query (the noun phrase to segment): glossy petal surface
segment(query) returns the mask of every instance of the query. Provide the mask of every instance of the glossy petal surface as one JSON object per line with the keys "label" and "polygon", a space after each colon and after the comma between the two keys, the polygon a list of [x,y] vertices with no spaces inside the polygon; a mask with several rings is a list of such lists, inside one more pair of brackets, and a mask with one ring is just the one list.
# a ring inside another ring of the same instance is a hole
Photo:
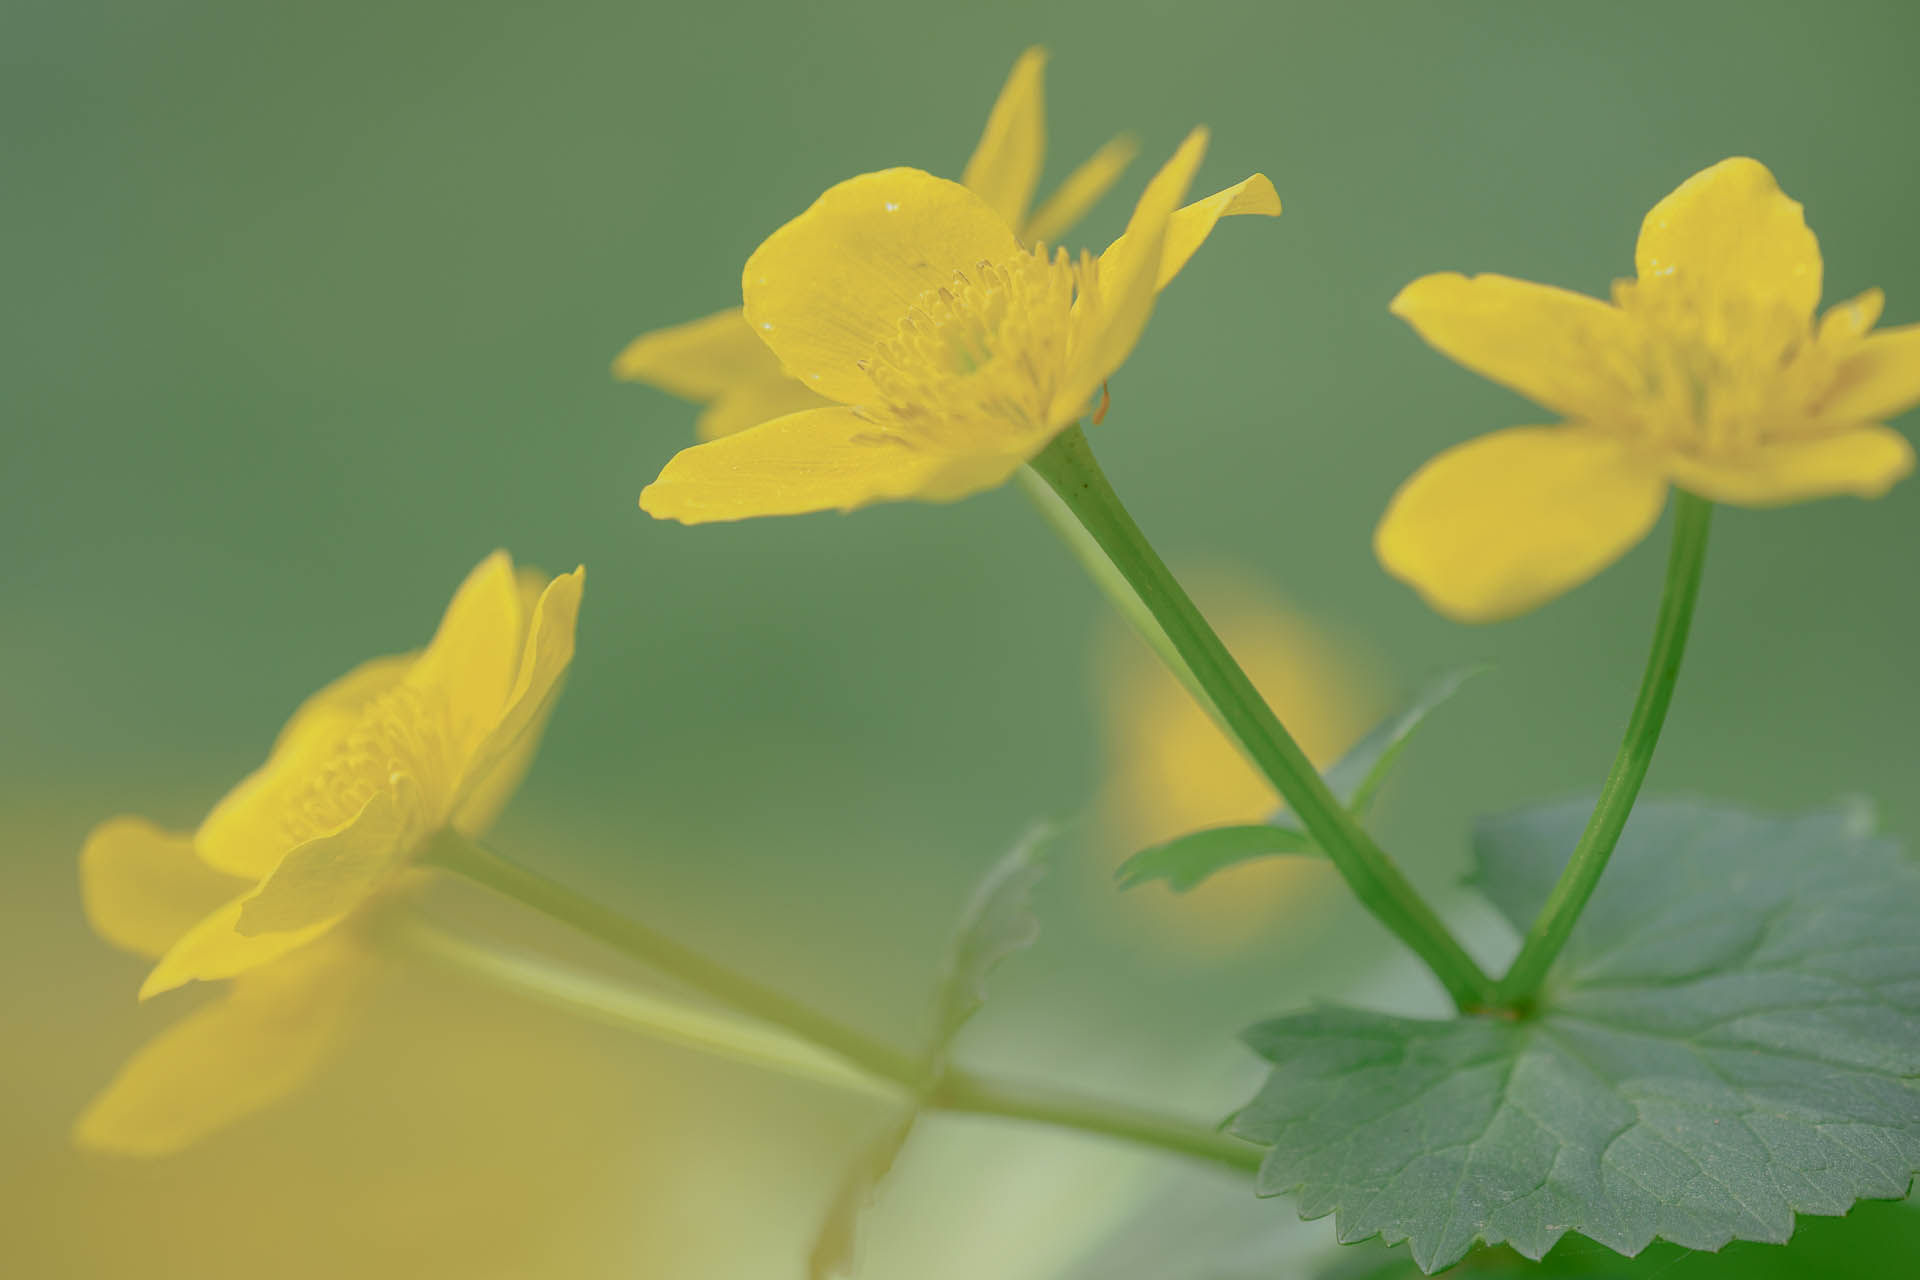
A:
{"label": "glossy petal surface", "polygon": [[1010,228],[1024,223],[1044,164],[1046,138],[1044,104],[1044,72],[1047,55],[1043,48],[1033,47],[1021,54],[991,111],[983,134],[963,173],[962,183],[979,195]]}
{"label": "glossy petal surface", "polygon": [[1581,294],[1498,275],[1467,276],[1441,272],[1421,278],[1404,288],[1391,304],[1393,313],[1410,323],[1425,341],[1456,362],[1557,412],[1572,418],[1602,418],[1624,398],[1624,388],[1607,356],[1624,348],[1627,340],[1626,319],[1620,309]]}
{"label": "glossy petal surface", "polygon": [[915,169],[897,168],[858,176],[831,187],[805,212],[774,233],[750,256],[742,276],[746,317],[790,373],[815,392],[846,404],[871,399],[875,389],[860,367],[882,340],[892,339],[921,296],[950,284],[956,271],[987,261],[1004,261],[1020,249],[1006,221],[968,188]]}
{"label": "glossy petal surface", "polygon": [[680,452],[641,495],[641,507],[655,517],[695,523],[830,510],[848,511],[879,501],[912,497],[930,500],[953,500],[999,484],[1026,460],[1018,455],[952,459],[922,451],[876,434],[872,425],[849,409],[836,407],[805,412]]}
{"label": "glossy petal surface", "polygon": [[101,824],[89,836],[80,857],[81,894],[89,923],[100,936],[117,946],[150,957],[159,957],[203,918],[246,888],[245,883],[212,869],[195,854],[192,835],[164,830],[139,817],[120,817]]}
{"label": "glossy petal surface", "polygon": [[1375,535],[1375,549],[1384,567],[1419,591],[1435,609],[1462,622],[1494,621],[1523,612],[1595,575],[1642,538],[1654,524],[1664,503],[1667,483],[1655,464],[1604,431],[1575,427],[1520,427],[1493,433],[1442,453],[1413,476],[1394,497]]}
{"label": "glossy petal surface", "polygon": [[1805,222],[1803,207],[1785,195],[1766,166],[1748,158],[1735,156],[1693,176],[1655,206],[1645,218],[1635,252],[1636,271],[1644,285],[1671,277],[1719,292],[1783,306],[1802,316],[1812,316],[1822,290],[1822,259],[1816,238]]}

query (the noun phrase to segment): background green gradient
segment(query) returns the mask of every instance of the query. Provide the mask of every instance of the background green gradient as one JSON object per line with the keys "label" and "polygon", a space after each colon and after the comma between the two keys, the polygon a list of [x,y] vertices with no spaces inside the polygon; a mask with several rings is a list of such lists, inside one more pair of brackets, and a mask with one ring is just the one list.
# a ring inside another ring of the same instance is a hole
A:
{"label": "background green gradient", "polygon": [[[135,967],[88,936],[73,887],[73,854],[95,820],[127,810],[188,826],[260,753],[297,699],[363,657],[420,643],[461,574],[496,544],[548,567],[590,566],[579,659],[541,761],[497,843],[868,1028],[906,1041],[965,886],[1033,818],[1082,812],[1103,777],[1090,656],[1103,607],[1019,496],[690,530],[644,518],[634,498],[691,429],[691,407],[608,377],[610,358],[633,334],[735,301],[739,265],[763,235],[843,175],[902,162],[957,176],[1014,55],[1049,44],[1050,182],[1118,128],[1141,135],[1143,158],[1076,238],[1105,244],[1144,179],[1194,122],[1215,129],[1201,188],[1268,172],[1287,213],[1225,224],[1166,296],[1094,439],[1118,488],[1174,563],[1237,562],[1377,660],[1389,688],[1480,657],[1499,664],[1438,718],[1387,795],[1380,834],[1436,892],[1459,870],[1470,815],[1597,782],[1619,734],[1643,657],[1663,553],[1657,537],[1595,583],[1519,622],[1468,630],[1438,619],[1373,564],[1368,534],[1392,488],[1435,450],[1539,412],[1427,351],[1385,308],[1398,286],[1430,269],[1493,270],[1596,292],[1627,271],[1640,214],[1691,172],[1735,152],[1767,161],[1823,240],[1830,300],[1883,286],[1889,323],[1920,322],[1920,172],[1911,161],[1919,10],[1907,3],[1076,3],[648,5],[89,3],[18,0],[0,20],[5,166],[0,439],[0,834],[0,1271],[23,1275],[128,1275],[105,1241],[165,1223],[145,1276],[257,1274],[274,1232],[234,1233],[235,1212],[310,1232],[279,1275],[336,1274],[341,1258],[422,1275],[790,1275],[849,1144],[882,1120],[851,1103],[501,1006],[445,1033],[490,1060],[489,1025],[575,1055],[542,1077],[562,1101],[498,1099],[468,1109],[419,1064],[391,1073],[369,1043],[319,1093],[166,1167],[130,1168],[68,1153],[69,1118],[162,1014],[132,1007]],[[1788,807],[1865,791],[1899,834],[1918,828],[1914,565],[1920,485],[1881,500],[1722,514],[1674,718],[1648,786]],[[1385,934],[1345,905],[1228,961],[1181,963],[1103,930],[1087,876],[1060,875],[1049,892],[1044,948],[1008,972],[979,1059],[1147,1095],[1196,1077],[1195,1112],[1231,1103],[1236,1026],[1340,985],[1348,964],[1393,954]],[[531,1188],[564,1171],[595,1198],[526,1247],[450,1261],[352,1228],[343,1173],[305,1143],[391,1166],[393,1142],[431,1171],[435,1129],[393,1117],[541,1109],[572,1116],[605,1164],[558,1140],[516,1174]],[[907,1189],[887,1224],[911,1280],[999,1239],[972,1274],[1050,1274],[998,1219]],[[917,1167],[924,1187],[993,1174],[997,1142]],[[301,1178],[194,1196],[195,1179],[290,1168]]]}

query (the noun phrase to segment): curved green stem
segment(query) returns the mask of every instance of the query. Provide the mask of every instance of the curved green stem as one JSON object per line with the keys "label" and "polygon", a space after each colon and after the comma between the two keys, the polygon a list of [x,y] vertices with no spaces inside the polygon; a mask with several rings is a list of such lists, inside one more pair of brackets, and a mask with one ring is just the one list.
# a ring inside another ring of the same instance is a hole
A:
{"label": "curved green stem", "polygon": [[400,926],[393,933],[404,945],[472,975],[575,1012],[672,1042],[831,1085],[910,1101],[931,1109],[1002,1116],[1120,1139],[1245,1171],[1258,1167],[1259,1149],[1190,1122],[1121,1104],[1006,1082],[952,1068],[930,1079],[927,1062],[882,1044],[524,868],[456,833],[445,832],[422,858],[423,864],[453,872],[559,921],[783,1031],[756,1027],[552,965],[489,950],[416,923]]}
{"label": "curved green stem", "polygon": [[1151,614],[1235,738],[1286,801],[1365,906],[1425,962],[1461,1009],[1478,1009],[1490,1004],[1495,986],[1398,869],[1337,800],[1131,518],[1098,465],[1080,427],[1062,432],[1030,465],[1066,505]]}
{"label": "curved green stem", "polygon": [[1264,1153],[1261,1149],[1226,1134],[1147,1111],[1104,1102],[1094,1102],[1040,1086],[1017,1084],[964,1072],[951,1072],[929,1097],[929,1106],[956,1112],[1000,1116],[1100,1134],[1171,1151],[1243,1172],[1257,1171]]}
{"label": "curved green stem", "polygon": [[471,840],[450,831],[443,834],[423,859],[426,864],[455,872],[573,928],[736,1009],[786,1029],[830,1051],[872,1075],[916,1086],[923,1069],[919,1061],[712,961],[688,947],[498,855]]}
{"label": "curved green stem", "polygon": [[1626,824],[1653,757],[1678,678],[1702,574],[1712,511],[1711,501],[1677,490],[1675,521],[1667,575],[1650,654],[1629,723],[1593,813],[1565,869],[1532,927],[1498,991],[1501,1004],[1522,1008],[1531,1003],[1591,897]]}
{"label": "curved green stem", "polygon": [[896,1101],[908,1095],[898,1083],[869,1073],[805,1040],[736,1015],[705,1008],[562,966],[547,960],[469,941],[416,918],[401,918],[382,931],[381,940],[405,952],[555,1008],[619,1028],[643,1030],[654,1038],[800,1079]]}

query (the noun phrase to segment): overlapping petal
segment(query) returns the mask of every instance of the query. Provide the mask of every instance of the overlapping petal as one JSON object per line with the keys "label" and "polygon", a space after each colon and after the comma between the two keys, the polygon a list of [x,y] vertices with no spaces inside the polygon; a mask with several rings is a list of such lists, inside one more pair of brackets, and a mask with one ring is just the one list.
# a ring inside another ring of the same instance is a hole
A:
{"label": "overlapping petal", "polygon": [[1832,390],[1819,406],[1821,416],[1831,422],[1880,423],[1900,414],[1920,402],[1920,325],[1908,325],[1867,334],[1839,370]]}
{"label": "overlapping petal", "polygon": [[1078,417],[1097,389],[1128,356],[1145,328],[1157,295],[1170,222],[1183,201],[1207,148],[1207,130],[1195,129],[1147,185],[1123,234],[1099,258],[1096,291],[1081,296],[1075,307],[1085,316],[1076,332],[1068,368],[1056,392],[1051,417],[1061,425]]}
{"label": "overlapping petal", "polygon": [[1673,277],[1719,292],[1734,293],[1753,302],[1780,304],[1800,316],[1812,317],[1822,291],[1822,259],[1815,236],[1806,223],[1802,206],[1783,194],[1771,172],[1756,160],[1735,156],[1699,172],[1654,206],[1645,218],[1635,252],[1636,269],[1643,287]]}
{"label": "overlapping petal", "polygon": [[1440,454],[1409,479],[1395,495],[1375,534],[1375,550],[1384,567],[1419,591],[1436,610],[1461,621],[1493,621],[1521,613],[1592,577],[1644,537],[1660,515],[1668,485],[1656,461],[1614,434],[1590,427],[1516,427],[1478,438]]}
{"label": "overlapping petal", "polygon": [[721,397],[742,384],[782,376],[778,361],[750,329],[740,308],[733,307],[700,319],[653,331],[636,338],[617,356],[613,367],[616,378],[647,383],[689,400],[706,401]]}
{"label": "overlapping petal", "polygon": [[402,773],[374,792],[346,824],[295,846],[245,901],[235,929],[246,937],[292,933],[339,920],[360,906],[403,867],[406,857],[437,828],[436,816],[422,810],[420,788],[411,777]]}
{"label": "overlapping petal", "polygon": [[324,767],[367,704],[399,683],[416,660],[416,654],[372,658],[303,701],[279,734],[267,762],[228,792],[207,815],[193,837],[198,854],[212,867],[237,877],[256,881],[268,873],[291,846],[288,813],[311,788],[314,774]]}
{"label": "overlapping petal", "polygon": [[1110,140],[1072,172],[1022,225],[1018,224],[1022,240],[1030,244],[1054,244],[1108,192],[1138,153],[1138,141],[1130,135],[1120,135]]}
{"label": "overlapping petal", "polygon": [[1422,338],[1451,359],[1549,409],[1576,419],[1602,418],[1626,395],[1611,356],[1628,345],[1627,318],[1619,308],[1574,292],[1494,274],[1439,273],[1423,277],[1406,286],[1391,303],[1392,313],[1411,323]]}
{"label": "overlapping petal", "polygon": [[245,974],[219,999],[195,1011],[140,1049],[76,1123],[75,1138],[88,1147],[154,1157],[179,1150],[218,1128],[273,1103],[310,1079],[339,1045],[374,963],[352,939],[336,937],[323,940],[260,971]]}
{"label": "overlapping petal", "polygon": [[296,931],[251,935],[241,934],[237,928],[248,895],[238,896],[198,922],[166,951],[140,987],[139,998],[143,1001],[191,982],[224,979],[274,963],[323,935],[339,923],[339,919],[325,920]]}
{"label": "overlapping petal", "polygon": [[956,458],[920,450],[876,432],[870,423],[848,408],[833,407],[804,412],[719,440],[680,451],[641,496],[641,507],[653,516],[690,524],[831,510],[848,511],[879,501],[913,497],[936,501],[957,499],[1001,483],[1026,460],[1022,453]]}
{"label": "overlapping petal", "polygon": [[[707,441],[736,433],[789,414],[827,406],[834,402],[813,392],[782,372],[772,377],[753,380],[731,388],[710,402],[695,420],[696,439]],[[778,367],[769,350],[767,359]]]}
{"label": "overlapping petal", "polygon": [[90,924],[107,942],[149,957],[160,957],[199,921],[248,887],[245,882],[212,869],[196,855],[191,834],[166,831],[141,818],[126,816],[105,821],[91,832],[81,852],[80,873],[83,905]]}
{"label": "overlapping petal", "polygon": [[1022,52],[991,110],[983,134],[963,172],[962,183],[979,195],[1001,218],[1008,227],[1018,228],[1025,222],[1044,163],[1046,140],[1044,104],[1044,71],[1048,53],[1037,45]]}
{"label": "overlapping petal", "polygon": [[858,403],[873,396],[872,384],[860,367],[880,341],[895,337],[901,320],[924,293],[950,284],[955,272],[983,261],[1004,261],[1020,249],[1013,232],[985,201],[963,186],[912,168],[897,168],[861,175],[831,187],[807,210],[775,232],[751,255],[742,274],[746,317],[788,371],[815,392],[842,403]]}
{"label": "overlapping petal", "polygon": [[1914,469],[1914,450],[1902,434],[1886,426],[1866,425],[1805,438],[1782,441],[1724,459],[1698,459],[1679,454],[1668,462],[1669,473],[1680,486],[1714,501],[1754,507],[1763,507],[1833,496],[1880,497]]}
{"label": "overlapping petal", "polygon": [[[443,779],[449,782],[500,716],[518,669],[526,624],[512,560],[504,551],[495,551],[479,564],[458,588],[434,636],[406,677],[408,685],[427,692],[448,717],[448,757]],[[440,770],[421,769],[414,779],[422,785],[443,781]],[[451,798],[432,795],[422,798],[431,807],[440,807]]]}
{"label": "overlapping petal", "polygon": [[1281,201],[1271,182],[1265,175],[1256,173],[1236,184],[1178,209],[1169,220],[1163,244],[1156,289],[1164,289],[1181,270],[1210,235],[1221,218],[1232,216],[1278,216],[1281,212]]}

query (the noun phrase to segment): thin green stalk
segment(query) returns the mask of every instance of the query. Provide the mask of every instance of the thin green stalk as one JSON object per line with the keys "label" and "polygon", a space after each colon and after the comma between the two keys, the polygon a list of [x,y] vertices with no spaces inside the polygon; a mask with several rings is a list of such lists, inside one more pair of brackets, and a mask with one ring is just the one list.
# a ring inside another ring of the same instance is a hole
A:
{"label": "thin green stalk", "polygon": [[1131,518],[1098,465],[1080,427],[1064,431],[1030,464],[1064,503],[1146,607],[1233,734],[1292,809],[1365,906],[1426,963],[1461,1010],[1481,1009],[1489,1005],[1495,986],[1398,869],[1337,800]]}
{"label": "thin green stalk", "polygon": [[1653,757],[1679,675],[1703,570],[1712,513],[1711,501],[1677,490],[1675,520],[1666,580],[1649,657],[1627,729],[1589,821],[1565,869],[1499,987],[1500,1004],[1522,1009],[1531,1003],[1593,893],[1626,824]]}
{"label": "thin green stalk", "polygon": [[1221,714],[1150,609],[1061,498],[1033,468],[1021,468],[1016,481],[1050,527],[1058,535],[1100,591],[1209,715],[1219,722]]}
{"label": "thin green stalk", "polygon": [[1070,1130],[1099,1134],[1244,1171],[1257,1167],[1259,1150],[1184,1120],[1117,1103],[1001,1081],[952,1069],[930,1080],[924,1061],[900,1054],[640,926],[621,918],[457,835],[448,835],[422,861],[461,875],[569,925],[781,1029],[776,1030],[689,1006],[550,963],[498,951],[459,939],[416,920],[395,924],[388,934],[397,944],[490,983],[603,1022],[691,1048],[871,1096],[877,1095],[938,1110],[1006,1116]]}
{"label": "thin green stalk", "polygon": [[1011,1083],[969,1073],[951,1072],[929,1099],[929,1106],[950,1111],[1006,1117],[1101,1134],[1178,1153],[1245,1173],[1258,1170],[1264,1151],[1229,1135],[1150,1112],[1103,1102],[1093,1102],[1043,1087]]}
{"label": "thin green stalk", "polygon": [[450,831],[438,840],[422,861],[462,876],[559,921],[738,1010],[795,1033],[873,1075],[917,1088],[923,1066],[915,1059],[710,960],[694,950]]}
{"label": "thin green stalk", "polygon": [[789,1076],[886,1099],[901,1100],[909,1095],[903,1086],[850,1065],[844,1058],[785,1032],[731,1014],[697,1006],[534,957],[465,940],[417,918],[402,917],[382,932],[381,941],[405,952],[552,1007],[619,1028],[642,1031],[653,1038]]}

